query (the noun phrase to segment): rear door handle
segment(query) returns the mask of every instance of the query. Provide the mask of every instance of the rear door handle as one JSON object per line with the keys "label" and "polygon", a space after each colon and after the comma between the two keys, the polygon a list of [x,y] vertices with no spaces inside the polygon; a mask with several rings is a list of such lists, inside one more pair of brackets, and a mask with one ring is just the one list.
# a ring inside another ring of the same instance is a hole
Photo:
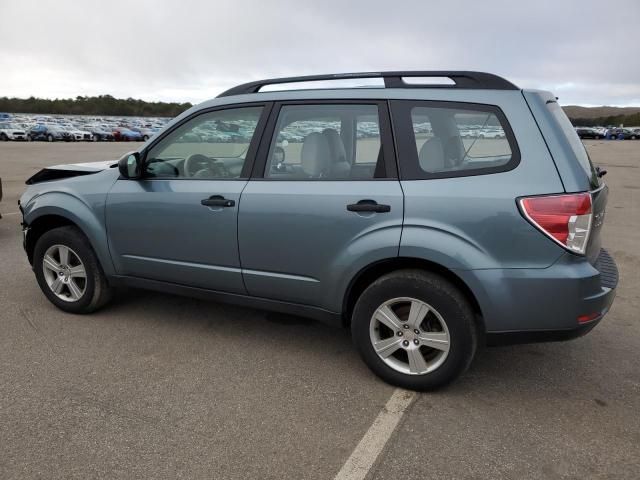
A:
{"label": "rear door handle", "polygon": [[347,210],[354,212],[368,212],[383,213],[390,212],[391,208],[389,205],[379,204],[373,200],[360,200],[358,203],[352,204],[347,205]]}
{"label": "rear door handle", "polygon": [[208,198],[201,200],[201,204],[205,206],[212,207],[218,206],[219,207],[231,207],[235,206],[235,201],[230,199],[226,199],[220,195],[213,195]]}

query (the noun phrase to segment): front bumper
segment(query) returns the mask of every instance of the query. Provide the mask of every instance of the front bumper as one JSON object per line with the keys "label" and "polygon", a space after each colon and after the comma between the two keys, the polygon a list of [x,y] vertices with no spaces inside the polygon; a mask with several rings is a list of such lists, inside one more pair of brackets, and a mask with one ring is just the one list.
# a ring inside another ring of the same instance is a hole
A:
{"label": "front bumper", "polygon": [[500,344],[562,340],[574,338],[588,333],[606,314],[614,301],[618,279],[617,265],[606,250],[602,249],[596,263],[592,266],[586,258],[567,253],[551,266],[543,269],[494,269],[457,272],[476,295],[485,324],[487,344]]}

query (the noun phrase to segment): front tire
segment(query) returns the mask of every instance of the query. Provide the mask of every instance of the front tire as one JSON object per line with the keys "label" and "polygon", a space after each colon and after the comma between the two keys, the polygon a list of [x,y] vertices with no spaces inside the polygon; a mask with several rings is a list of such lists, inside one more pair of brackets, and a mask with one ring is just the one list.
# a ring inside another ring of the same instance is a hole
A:
{"label": "front tire", "polygon": [[355,306],[352,318],[352,338],[363,360],[374,373],[390,384],[407,389],[422,391],[432,390],[450,383],[468,368],[475,354],[478,336],[472,308],[465,296],[447,280],[438,275],[423,270],[400,270],[383,276],[374,282],[362,293]]}
{"label": "front tire", "polygon": [[72,225],[53,229],[43,234],[38,240],[34,248],[33,266],[38,284],[48,300],[63,311],[80,314],[90,313],[104,306],[111,299],[112,291],[96,256],[88,240],[80,230]]}

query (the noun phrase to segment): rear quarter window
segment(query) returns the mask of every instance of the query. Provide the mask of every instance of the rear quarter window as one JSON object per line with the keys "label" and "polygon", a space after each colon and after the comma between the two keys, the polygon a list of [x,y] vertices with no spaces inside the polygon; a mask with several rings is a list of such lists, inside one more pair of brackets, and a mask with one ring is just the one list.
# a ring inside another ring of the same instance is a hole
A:
{"label": "rear quarter window", "polygon": [[395,130],[399,153],[401,177],[405,179],[419,179],[442,178],[477,175],[502,172],[515,168],[520,159],[519,151],[512,131],[502,111],[496,106],[450,102],[412,101],[393,101],[392,108]]}
{"label": "rear quarter window", "polygon": [[570,146],[581,167],[589,178],[592,187],[597,188],[600,184],[597,174],[584,145],[575,130],[571,122],[559,104],[554,101],[547,102],[547,107],[553,118],[559,127]]}

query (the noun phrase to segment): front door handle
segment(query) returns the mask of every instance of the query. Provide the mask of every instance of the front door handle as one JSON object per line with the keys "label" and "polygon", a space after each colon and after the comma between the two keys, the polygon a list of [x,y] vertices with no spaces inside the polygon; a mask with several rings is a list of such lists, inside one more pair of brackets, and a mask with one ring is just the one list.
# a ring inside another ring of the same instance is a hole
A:
{"label": "front door handle", "polygon": [[347,205],[347,210],[354,212],[368,212],[383,213],[390,212],[391,208],[390,205],[380,204],[373,200],[361,200],[356,203]]}
{"label": "front door handle", "polygon": [[201,200],[201,204],[205,206],[212,207],[231,207],[235,206],[235,201],[230,199],[226,199],[220,195],[213,195],[208,198]]}

